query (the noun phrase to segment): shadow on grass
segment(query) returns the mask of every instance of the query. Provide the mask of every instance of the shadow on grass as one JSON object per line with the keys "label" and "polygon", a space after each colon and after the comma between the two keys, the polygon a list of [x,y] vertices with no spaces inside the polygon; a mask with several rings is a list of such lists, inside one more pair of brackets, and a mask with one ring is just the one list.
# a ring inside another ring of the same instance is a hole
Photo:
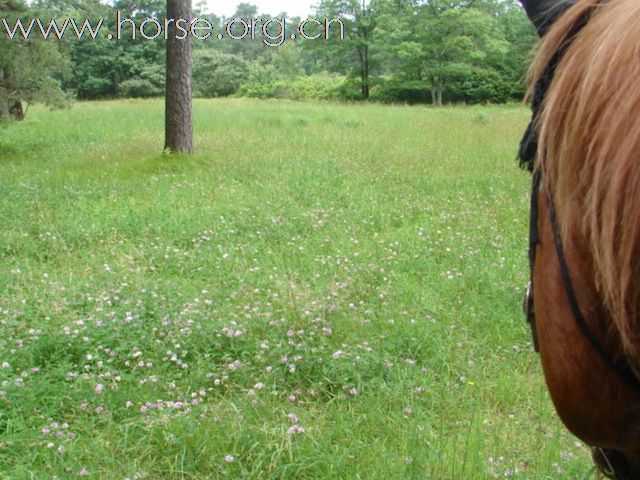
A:
{"label": "shadow on grass", "polygon": [[18,154],[18,149],[13,145],[8,143],[0,142],[0,161],[5,160],[14,159]]}
{"label": "shadow on grass", "polygon": [[145,158],[131,165],[132,172],[149,175],[172,174],[191,172],[195,169],[199,170],[212,168],[212,161],[203,156],[193,155],[192,156],[175,153],[159,153]]}

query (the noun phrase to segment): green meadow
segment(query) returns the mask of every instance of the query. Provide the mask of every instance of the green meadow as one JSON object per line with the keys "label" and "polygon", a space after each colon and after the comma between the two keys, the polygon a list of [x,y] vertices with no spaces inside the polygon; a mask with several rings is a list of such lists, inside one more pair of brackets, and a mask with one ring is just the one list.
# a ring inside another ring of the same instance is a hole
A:
{"label": "green meadow", "polygon": [[520,105],[435,108],[226,99],[195,101],[196,156],[163,156],[163,101],[82,102],[63,112],[31,107],[26,122],[0,127],[0,477],[4,479],[397,479],[588,479],[593,472],[587,448],[567,433],[555,415],[519,304],[528,278],[527,255],[529,175],[516,166],[517,145],[530,114]]}

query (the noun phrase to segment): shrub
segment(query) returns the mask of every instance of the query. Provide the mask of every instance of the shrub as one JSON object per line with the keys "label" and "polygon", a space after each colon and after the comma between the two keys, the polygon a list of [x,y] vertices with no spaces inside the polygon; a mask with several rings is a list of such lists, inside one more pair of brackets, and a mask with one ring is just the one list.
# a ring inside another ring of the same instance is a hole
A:
{"label": "shrub", "polygon": [[466,103],[504,103],[513,99],[519,93],[514,90],[514,86],[499,75],[496,71],[489,69],[475,69],[467,72],[447,87],[445,94],[450,101],[463,101]]}
{"label": "shrub", "polygon": [[92,77],[88,77],[79,87],[77,93],[80,98],[101,98],[115,95],[115,93],[111,79]]}
{"label": "shrub", "polygon": [[386,103],[408,103],[412,104],[419,103],[431,103],[431,92],[428,85],[425,81],[394,79],[380,82],[371,89],[371,99]]}
{"label": "shrub", "polygon": [[137,77],[123,81],[120,86],[122,97],[145,98],[161,96],[164,94],[164,86],[165,78],[164,67],[160,65],[152,65],[144,66]]}
{"label": "shrub", "polygon": [[348,80],[344,77],[330,75],[326,73],[299,77],[293,80],[278,79],[276,70],[271,65],[267,65],[265,70],[250,76],[250,80],[239,89],[238,95],[247,97],[260,98],[284,98],[294,100],[325,100],[352,99],[355,95],[349,93],[352,89],[347,85]]}
{"label": "shrub", "polygon": [[249,66],[247,62],[238,56],[222,53],[209,49],[200,49],[193,52],[193,82],[194,96],[207,98],[227,96],[235,93],[243,82],[247,78],[249,71]]}
{"label": "shrub", "polygon": [[344,83],[344,79],[340,77],[331,76],[324,74],[310,76],[300,77],[291,82],[278,82],[280,86],[279,90],[281,95],[291,99],[300,100],[326,100],[339,98],[340,87]]}

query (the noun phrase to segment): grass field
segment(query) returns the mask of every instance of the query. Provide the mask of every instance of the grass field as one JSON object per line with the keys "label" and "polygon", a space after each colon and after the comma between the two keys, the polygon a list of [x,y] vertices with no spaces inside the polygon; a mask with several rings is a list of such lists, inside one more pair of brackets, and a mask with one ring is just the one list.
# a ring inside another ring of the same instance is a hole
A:
{"label": "grass field", "polygon": [[0,477],[4,479],[94,478],[115,479],[391,479],[590,478],[589,451],[565,431],[555,416],[519,305],[527,275],[528,174],[519,170],[514,155],[529,114],[523,106],[430,108],[221,100],[195,102],[196,155],[190,158],[163,156],[163,105],[161,101],[82,102],[61,113],[33,107],[26,121],[0,130]]}

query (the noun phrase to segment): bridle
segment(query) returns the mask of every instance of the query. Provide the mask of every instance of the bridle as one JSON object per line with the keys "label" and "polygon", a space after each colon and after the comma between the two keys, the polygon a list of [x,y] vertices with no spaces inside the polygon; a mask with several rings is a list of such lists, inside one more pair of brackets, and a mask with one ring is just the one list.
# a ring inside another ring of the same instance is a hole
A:
{"label": "bridle", "polygon": [[[542,183],[542,173],[535,165],[538,149],[538,137],[537,126],[544,99],[553,79],[555,71],[561,59],[579,32],[588,21],[593,11],[602,2],[598,2],[577,20],[564,43],[554,53],[534,87],[532,102],[532,119],[520,143],[519,156],[520,166],[532,172],[532,186],[530,202],[529,253],[530,279],[523,303],[523,308],[531,328],[535,351],[539,353],[539,348],[533,300],[534,296],[533,281],[537,246],[540,242],[538,227],[539,216],[538,199]],[[571,276],[561,237],[556,211],[552,196],[548,189],[544,189],[549,213],[549,217],[558,264],[566,297],[576,324],[584,337],[606,365],[628,386],[640,394],[640,381],[625,359],[612,356],[590,328],[581,309]],[[593,459],[602,473],[618,480],[632,480],[625,455],[618,451],[594,448],[592,452]]]}
{"label": "bridle", "polygon": [[[612,356],[594,334],[583,315],[575,290],[563,246],[555,208],[551,194],[547,192],[545,196],[547,202],[556,255],[567,300],[577,325],[584,337],[608,367],[617,374],[619,378],[636,392],[640,393],[640,381],[628,364],[625,360]],[[535,264],[535,253],[539,239],[537,223],[539,218],[537,201],[541,183],[541,175],[539,171],[534,171],[532,182],[530,225],[530,243],[529,247],[530,271],[531,279],[527,289],[523,303],[523,308],[531,328],[535,351],[539,353],[539,346],[538,342],[533,304],[533,279]],[[595,447],[592,450],[592,456],[599,470],[608,477],[620,480],[632,480],[627,461],[624,455],[620,451]]]}
{"label": "bridle", "polygon": [[[571,276],[568,263],[562,242],[556,211],[551,195],[548,191],[545,195],[548,208],[551,227],[558,264],[566,297],[575,321],[580,331],[605,364],[612,370],[629,386],[640,393],[640,381],[628,363],[623,359],[611,355],[590,328],[580,306]],[[537,224],[539,217],[537,198],[540,192],[541,174],[537,170],[533,175],[531,200],[529,253],[531,272],[531,280],[527,289],[524,305],[527,318],[531,326],[536,351],[539,351],[537,335],[535,325],[535,315],[533,307],[533,277],[535,265],[536,246],[540,243]]]}

